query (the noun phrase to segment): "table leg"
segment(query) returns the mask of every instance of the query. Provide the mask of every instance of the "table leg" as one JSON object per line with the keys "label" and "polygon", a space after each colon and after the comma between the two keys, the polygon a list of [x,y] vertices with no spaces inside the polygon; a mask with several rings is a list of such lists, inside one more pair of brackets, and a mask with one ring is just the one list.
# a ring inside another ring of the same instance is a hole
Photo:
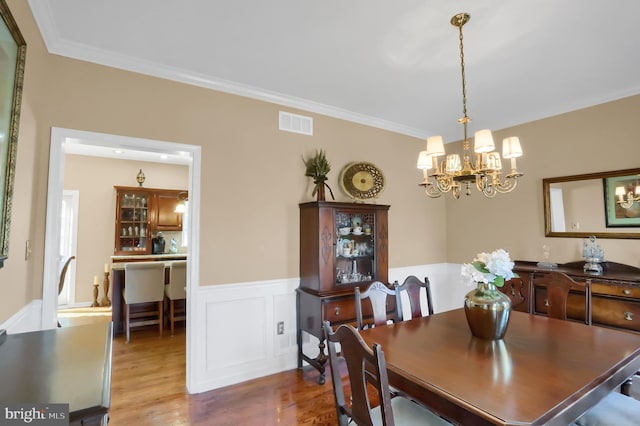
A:
{"label": "table leg", "polygon": [[631,377],[630,377],[621,385],[621,389],[620,390],[623,395],[630,396],[630,390],[632,383],[633,378]]}

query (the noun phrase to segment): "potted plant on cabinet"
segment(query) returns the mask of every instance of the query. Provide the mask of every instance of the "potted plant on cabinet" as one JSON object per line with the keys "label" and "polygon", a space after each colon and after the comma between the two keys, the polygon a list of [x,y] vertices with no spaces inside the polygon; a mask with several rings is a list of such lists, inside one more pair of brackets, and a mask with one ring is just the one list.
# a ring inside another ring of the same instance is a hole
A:
{"label": "potted plant on cabinet", "polygon": [[316,195],[318,201],[325,201],[325,186],[329,191],[333,200],[335,200],[332,190],[326,182],[328,178],[327,177],[330,170],[330,165],[326,157],[324,150],[318,150],[314,156],[304,161],[306,168],[305,176],[312,177],[315,185],[312,192],[312,196]]}

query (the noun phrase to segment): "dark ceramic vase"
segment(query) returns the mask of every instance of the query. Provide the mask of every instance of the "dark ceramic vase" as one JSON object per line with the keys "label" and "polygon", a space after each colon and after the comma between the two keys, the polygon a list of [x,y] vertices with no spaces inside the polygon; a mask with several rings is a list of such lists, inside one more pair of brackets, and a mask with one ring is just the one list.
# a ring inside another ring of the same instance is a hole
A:
{"label": "dark ceramic vase", "polygon": [[506,332],[510,316],[511,306],[511,302],[509,298],[497,289],[494,284],[485,283],[479,282],[476,289],[471,291],[465,297],[464,307],[467,320],[472,334],[476,337],[488,340],[498,340],[503,338]]}

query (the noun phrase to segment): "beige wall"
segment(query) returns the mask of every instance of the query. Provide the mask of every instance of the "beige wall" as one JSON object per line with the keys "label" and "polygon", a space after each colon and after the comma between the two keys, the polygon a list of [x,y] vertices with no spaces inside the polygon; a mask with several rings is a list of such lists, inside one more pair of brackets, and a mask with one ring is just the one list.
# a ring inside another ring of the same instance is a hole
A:
{"label": "beige wall", "polygon": [[[551,261],[562,262],[581,260],[582,240],[578,238],[545,238],[542,199],[542,178],[633,168],[637,168],[640,152],[635,125],[640,107],[640,95],[620,100],[495,132],[494,137],[498,141],[507,136],[518,135],[523,145],[524,157],[518,160],[518,166],[525,174],[514,192],[489,200],[477,194],[457,201],[447,200],[447,218],[448,262],[464,262],[474,257],[477,252],[490,250],[501,247],[511,252],[513,258],[527,260],[541,260],[543,243],[551,246]],[[639,240],[598,239],[608,260],[640,267],[640,244]],[[602,205],[599,199],[595,206],[583,206],[592,215],[602,216]]]}
{"label": "beige wall", "polygon": [[[116,200],[114,186],[138,186],[135,177],[141,168],[147,177],[143,187],[187,190],[188,186],[189,166],[172,165],[156,163],[72,155],[65,155],[64,172],[64,189],[79,191],[78,234],[78,244],[76,256],[76,286],[75,299],[76,303],[89,302],[93,301],[93,279],[97,274],[100,285],[99,301],[102,296],[102,285],[104,264],[110,262],[114,247],[114,232]],[[165,233],[165,237],[169,242],[169,233]]]}
{"label": "beige wall", "polygon": [[[32,300],[41,298],[48,162],[51,126],[198,145],[202,147],[201,240],[201,285],[294,277],[298,275],[298,203],[311,200],[311,184],[305,176],[302,159],[318,149],[325,149],[332,166],[329,182],[339,200],[347,200],[337,185],[338,173],[348,162],[362,160],[376,163],[387,176],[388,186],[378,202],[391,204],[390,227],[393,231],[390,238],[391,266],[398,266],[442,262],[446,260],[444,227],[432,224],[444,222],[444,201],[423,199],[417,184],[421,175],[415,168],[415,157],[423,143],[417,139],[314,114],[314,137],[278,132],[278,112],[281,108],[276,105],[51,55],[46,52],[26,2],[9,0],[9,5],[28,43],[25,83],[19,140],[16,188],[24,188],[15,198],[9,259],[0,273],[0,280],[8,283],[5,301],[0,308],[0,321],[5,320]],[[29,260],[24,260],[24,242],[32,240],[33,254]]]}
{"label": "beige wall", "polygon": [[[390,205],[390,267],[469,261],[476,252],[504,246],[517,258],[538,259],[543,241],[541,177],[632,167],[637,154],[632,113],[640,108],[640,97],[520,126],[513,130],[524,143],[525,157],[518,163],[526,174],[515,193],[487,201],[477,194],[455,202],[448,198],[428,199],[417,184],[422,178],[414,164],[424,142],[417,139],[314,114],[314,137],[277,131],[278,110],[306,113],[271,104],[47,54],[26,2],[22,0],[7,1],[28,43],[25,82],[19,141],[14,214],[11,231],[9,260],[0,272],[0,280],[4,285],[0,322],[8,318],[32,300],[41,298],[49,142],[51,126],[198,145],[202,147],[201,242],[201,285],[298,277],[298,203],[311,200],[311,184],[305,176],[302,158],[324,148],[332,165],[329,183],[340,201],[347,200],[336,183],[341,169],[350,161],[371,161],[384,171],[388,185],[378,202]],[[638,266],[638,242],[613,240],[602,244],[610,258]],[[580,240],[553,239],[551,243],[556,260],[576,260]],[[24,242],[31,239],[34,252],[29,260],[24,260]],[[610,155],[595,150],[596,143],[605,139]],[[497,140],[511,132],[496,132]]]}

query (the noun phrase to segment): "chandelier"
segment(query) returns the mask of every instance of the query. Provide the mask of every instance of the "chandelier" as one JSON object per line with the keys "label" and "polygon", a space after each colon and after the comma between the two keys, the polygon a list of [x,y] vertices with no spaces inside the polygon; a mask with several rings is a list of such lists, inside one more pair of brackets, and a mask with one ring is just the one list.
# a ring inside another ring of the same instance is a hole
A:
{"label": "chandelier", "polygon": [[[455,198],[459,198],[463,187],[466,195],[471,195],[471,188],[473,184],[486,197],[493,197],[498,193],[504,193],[511,192],[516,186],[518,177],[523,176],[516,168],[516,158],[523,155],[518,137],[509,137],[503,140],[503,159],[511,159],[511,170],[501,181],[502,163],[500,155],[496,150],[491,131],[487,129],[476,131],[474,138],[474,162],[469,154],[470,146],[467,131],[468,124],[471,119],[467,114],[465,73],[462,26],[470,20],[470,15],[466,13],[461,13],[452,17],[450,23],[459,28],[459,39],[462,85],[463,117],[457,120],[463,125],[464,132],[462,162],[459,154],[448,154],[443,161],[438,161],[438,157],[446,155],[441,135],[427,138],[426,150],[419,153],[417,167],[423,170],[424,181],[420,185],[425,187],[426,194],[430,197],[439,197],[442,193],[451,192]],[[429,169],[434,171],[429,175]]]}
{"label": "chandelier", "polygon": [[622,208],[628,209],[632,207],[635,201],[640,203],[640,184],[637,184],[635,188],[635,193],[630,189],[627,193],[627,189],[623,186],[619,186],[615,188],[615,194],[618,198],[617,202]]}

